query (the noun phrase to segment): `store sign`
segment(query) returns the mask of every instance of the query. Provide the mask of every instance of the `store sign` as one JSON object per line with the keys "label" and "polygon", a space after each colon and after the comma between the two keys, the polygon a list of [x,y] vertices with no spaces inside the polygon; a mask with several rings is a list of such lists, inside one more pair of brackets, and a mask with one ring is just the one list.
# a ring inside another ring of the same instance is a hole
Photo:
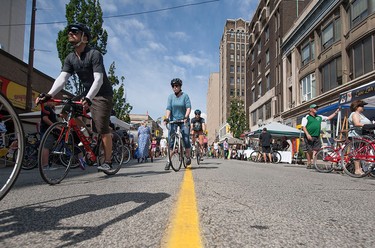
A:
{"label": "store sign", "polygon": [[[16,83],[12,81],[1,76],[0,77],[0,86],[2,94],[6,96],[15,108],[16,107],[22,109],[26,109],[26,87]],[[36,98],[39,94],[38,92],[34,91],[32,91],[32,99],[37,99]],[[31,111],[35,111],[39,109],[39,107],[35,109],[35,105]],[[34,104],[33,100],[32,100],[33,106]]]}

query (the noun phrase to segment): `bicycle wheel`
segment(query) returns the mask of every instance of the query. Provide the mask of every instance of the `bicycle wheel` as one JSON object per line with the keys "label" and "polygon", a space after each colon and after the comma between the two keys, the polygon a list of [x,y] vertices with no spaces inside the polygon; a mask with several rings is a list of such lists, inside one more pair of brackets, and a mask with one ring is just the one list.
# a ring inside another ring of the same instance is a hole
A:
{"label": "bicycle wheel", "polygon": [[123,149],[124,159],[123,164],[127,164],[130,160],[131,156],[131,154],[130,150],[128,146],[124,145]]}
{"label": "bicycle wheel", "polygon": [[10,140],[14,138],[13,142],[17,141],[14,145],[15,153],[13,153],[14,159],[8,160],[6,156],[2,156],[0,159],[0,200],[7,194],[15,182],[19,174],[21,167],[24,155],[24,149],[25,145],[24,132],[20,121],[18,116],[13,107],[9,101],[4,95],[0,94],[0,112],[3,116],[3,121],[15,128],[13,130],[9,130],[4,133],[0,135],[3,145],[6,146],[10,145]]}
{"label": "bicycle wheel", "polygon": [[314,160],[314,165],[316,170],[322,173],[329,173],[333,171],[335,166],[335,162],[337,164],[340,160],[340,156],[335,151],[332,147],[322,147],[316,154]]}
{"label": "bicycle wheel", "polygon": [[[65,178],[68,173],[71,166],[74,160],[74,143],[73,134],[69,130],[66,122],[58,122],[51,125],[47,130],[42,139],[39,147],[38,158],[39,171],[44,181],[49,184],[54,185],[59,183]],[[66,165],[63,164],[61,159],[62,157],[66,159]]]}
{"label": "bicycle wheel", "polygon": [[32,145],[26,145],[24,153],[24,158],[22,164],[22,169],[26,170],[30,170],[36,168],[38,164],[38,152],[37,147],[35,147]]}
{"label": "bicycle wheel", "polygon": [[195,156],[196,154],[197,164],[200,165],[201,155],[200,148],[199,144],[197,147],[196,145],[196,150],[195,153],[196,153]]}
{"label": "bicycle wheel", "polygon": [[250,155],[250,161],[254,162],[258,162],[260,153],[258,152],[260,151],[253,151]]}
{"label": "bicycle wheel", "polygon": [[[114,132],[112,134],[112,168],[109,170],[103,170],[104,173],[108,175],[113,175],[117,173],[121,168],[121,166],[124,160],[124,154],[123,152],[124,148],[123,143],[121,137],[118,133]],[[105,159],[104,154],[103,144],[104,143],[100,142],[99,149],[98,164],[100,164],[104,163]]]}
{"label": "bicycle wheel", "polygon": [[274,151],[271,153],[272,159],[272,163],[277,163],[281,162],[281,155],[278,151]]}
{"label": "bicycle wheel", "polygon": [[[358,178],[366,176],[373,170],[375,161],[375,151],[370,143],[360,138],[352,138],[352,140],[344,147],[342,151],[341,160],[343,167],[344,172],[348,175],[352,177]],[[355,174],[355,169],[356,165],[360,167],[364,173],[362,174]]]}
{"label": "bicycle wheel", "polygon": [[168,155],[170,163],[170,165],[175,172],[179,171],[181,168],[183,161],[181,158],[182,152],[181,154],[180,146],[180,142],[181,142],[175,134],[173,134],[170,139],[173,143],[174,144],[172,148],[169,145],[168,148]]}

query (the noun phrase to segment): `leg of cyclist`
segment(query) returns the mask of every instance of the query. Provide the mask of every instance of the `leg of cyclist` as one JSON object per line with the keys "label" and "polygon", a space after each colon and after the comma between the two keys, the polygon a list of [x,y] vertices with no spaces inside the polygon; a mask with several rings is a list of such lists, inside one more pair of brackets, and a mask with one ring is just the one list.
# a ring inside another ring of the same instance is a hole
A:
{"label": "leg of cyclist", "polygon": [[202,155],[203,157],[204,151],[204,144],[203,146],[204,142],[204,138],[203,131],[199,132],[199,137],[198,135],[199,141],[199,145],[201,160],[203,160]]}
{"label": "leg of cyclist", "polygon": [[93,122],[93,131],[100,134],[102,138],[104,151],[104,163],[98,166],[98,170],[107,171],[111,169],[112,163],[112,137],[110,125],[110,117],[112,110],[112,96],[98,96],[93,99],[90,109],[92,114]]}
{"label": "leg of cyclist", "polygon": [[182,135],[183,135],[183,139],[185,147],[185,155],[187,159],[186,164],[186,165],[190,165],[191,163],[191,157],[190,159],[191,153],[190,135],[190,125],[185,125],[184,123],[181,127]]}
{"label": "leg of cyclist", "polygon": [[[173,148],[174,139],[173,141],[171,138],[172,136],[175,132],[175,124],[170,124],[170,127],[168,133],[168,141],[167,145],[171,148]],[[169,161],[168,150],[167,153],[167,161],[165,166],[165,170],[169,170],[170,166],[170,159]],[[172,154],[170,154],[170,157],[172,157],[174,151],[172,149]]]}

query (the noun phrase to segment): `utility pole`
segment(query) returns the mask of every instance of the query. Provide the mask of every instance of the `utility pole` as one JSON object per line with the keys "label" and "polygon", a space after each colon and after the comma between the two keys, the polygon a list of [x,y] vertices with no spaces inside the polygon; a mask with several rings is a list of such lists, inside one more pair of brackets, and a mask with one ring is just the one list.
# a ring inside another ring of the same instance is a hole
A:
{"label": "utility pole", "polygon": [[26,99],[26,112],[30,112],[32,108],[32,79],[33,69],[34,53],[35,49],[34,47],[35,27],[35,22],[36,4],[36,0],[33,0],[32,3],[31,28],[30,26],[30,42],[29,49],[28,68],[27,78]]}

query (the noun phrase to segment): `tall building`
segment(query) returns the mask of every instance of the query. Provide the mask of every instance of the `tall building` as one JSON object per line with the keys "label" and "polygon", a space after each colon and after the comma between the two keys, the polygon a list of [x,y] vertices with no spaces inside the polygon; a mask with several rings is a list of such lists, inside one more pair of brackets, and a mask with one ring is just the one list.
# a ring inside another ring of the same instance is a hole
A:
{"label": "tall building", "polygon": [[249,37],[247,31],[248,22],[241,18],[236,20],[228,19],[224,27],[224,31],[220,43],[220,59],[219,82],[219,97],[220,101],[219,106],[219,117],[220,125],[222,126],[226,124],[229,113],[231,99],[239,98],[245,102],[246,94],[245,84],[246,80],[246,48],[248,45],[248,41]]}
{"label": "tall building", "polygon": [[1,7],[2,9],[0,17],[0,48],[8,53],[9,53],[21,60],[23,60],[24,46],[25,27],[26,9],[26,0],[1,0]]}
{"label": "tall building", "polygon": [[209,144],[213,144],[211,143],[214,142],[218,135],[220,124],[221,124],[219,116],[220,97],[219,72],[215,72],[210,74],[210,76],[208,84],[207,100],[206,104],[207,114],[207,121],[206,119],[207,126],[206,126],[208,133],[208,140]]}
{"label": "tall building", "polygon": [[255,130],[261,125],[266,124],[272,121],[282,121],[281,114],[284,108],[283,93],[283,86],[282,81],[283,77],[281,45],[282,39],[310,0],[300,1],[281,0],[275,1],[265,0],[261,0],[248,26],[249,40],[249,45],[247,50],[246,65],[247,70],[246,93],[246,102],[248,122],[250,126],[250,130]]}
{"label": "tall building", "polygon": [[[314,103],[320,106],[319,110],[320,114],[329,115],[338,107],[339,94],[346,91],[367,83],[374,82],[375,78],[375,0],[342,1],[334,0],[313,0],[283,39],[282,48],[283,58],[284,110],[280,116],[284,119],[288,120],[293,124],[300,124],[303,116],[307,114],[309,106]],[[363,94],[373,95],[374,85],[371,85]],[[328,129],[334,131],[335,125],[328,125]]]}

